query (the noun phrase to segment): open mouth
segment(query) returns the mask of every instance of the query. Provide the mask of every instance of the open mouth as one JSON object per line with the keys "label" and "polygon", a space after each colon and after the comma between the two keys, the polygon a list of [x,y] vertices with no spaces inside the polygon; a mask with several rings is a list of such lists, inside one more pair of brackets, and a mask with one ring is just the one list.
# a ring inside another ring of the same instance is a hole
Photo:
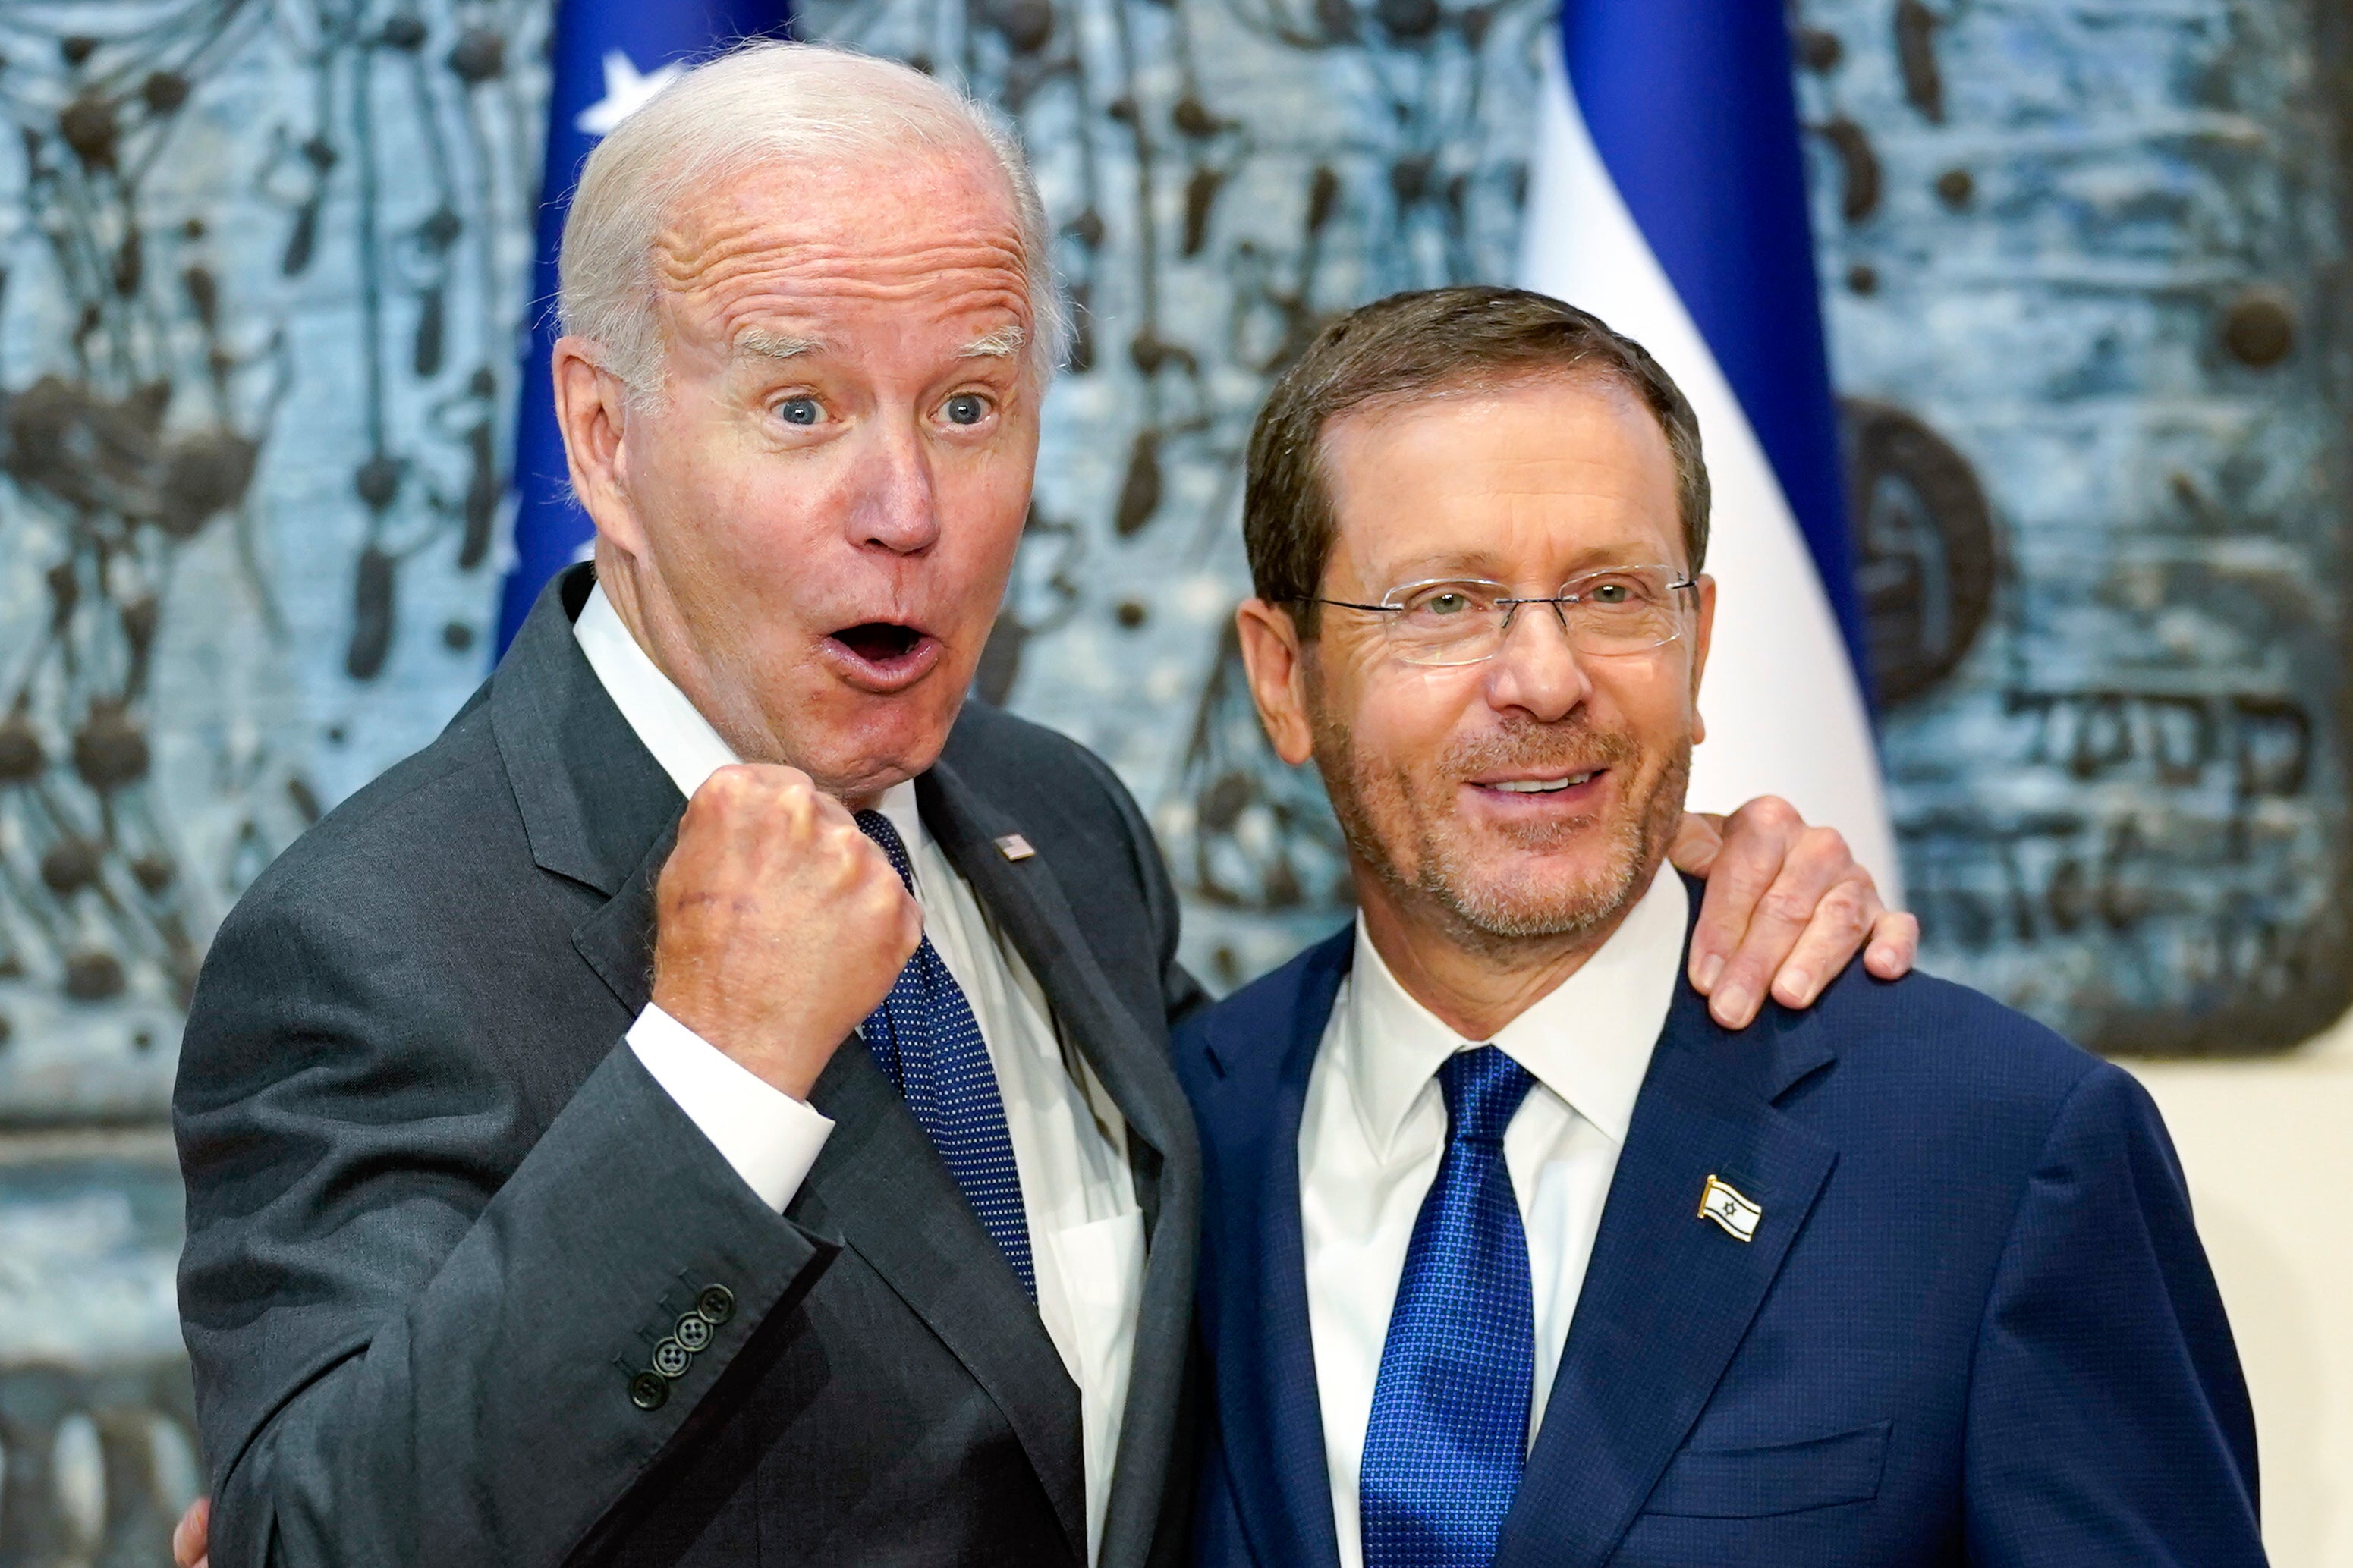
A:
{"label": "open mouth", "polygon": [[1503,781],[1487,787],[1515,794],[1551,794],[1579,786],[1591,781],[1601,771],[1597,769],[1545,779],[1531,779]]}
{"label": "open mouth", "polygon": [[1525,797],[1557,795],[1578,790],[1602,776],[1607,769],[1596,768],[1546,776],[1479,781],[1472,781],[1472,787],[1486,793]]}
{"label": "open mouth", "polygon": [[822,646],[830,653],[832,665],[853,685],[877,694],[889,694],[912,686],[936,665],[943,653],[939,641],[918,627],[897,623],[877,621],[856,624],[829,635]]}
{"label": "open mouth", "polygon": [[845,628],[833,634],[831,637],[861,660],[877,665],[886,665],[911,653],[923,639],[923,634],[912,627],[885,622],[869,622]]}

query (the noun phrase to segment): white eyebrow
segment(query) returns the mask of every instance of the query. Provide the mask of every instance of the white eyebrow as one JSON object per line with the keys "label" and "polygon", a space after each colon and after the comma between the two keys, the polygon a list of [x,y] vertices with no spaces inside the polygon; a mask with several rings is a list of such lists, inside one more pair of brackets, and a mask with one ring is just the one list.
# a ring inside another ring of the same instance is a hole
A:
{"label": "white eyebrow", "polygon": [[758,329],[747,329],[734,338],[731,348],[735,354],[783,360],[816,352],[822,346],[817,340]]}
{"label": "white eyebrow", "polygon": [[959,353],[962,358],[1011,358],[1018,353],[1027,339],[1026,330],[1019,323],[1008,323],[969,342]]}

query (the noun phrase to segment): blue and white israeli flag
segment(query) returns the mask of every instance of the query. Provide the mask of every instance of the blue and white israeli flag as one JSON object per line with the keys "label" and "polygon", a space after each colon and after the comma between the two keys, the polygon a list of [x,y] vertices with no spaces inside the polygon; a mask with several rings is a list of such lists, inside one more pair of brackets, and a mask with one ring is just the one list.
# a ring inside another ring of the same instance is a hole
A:
{"label": "blue and white israeli flag", "polygon": [[523,358],[518,416],[512,564],[504,584],[497,647],[502,653],[547,580],[583,554],[594,534],[588,520],[571,496],[562,440],[554,416],[549,359],[554,339],[559,247],[564,224],[582,165],[599,139],[683,71],[688,62],[743,37],[761,33],[782,37],[791,16],[786,0],[560,0],[552,39],[548,129],[529,337]]}
{"label": "blue and white israeli flag", "polygon": [[1776,0],[1564,0],[1556,48],[1548,50],[1520,270],[1523,284],[1592,311],[1651,351],[1687,394],[1700,422],[1715,498],[1707,564],[1721,588],[1702,699],[1708,739],[1694,752],[1690,798],[1694,806],[1722,811],[1765,792],[1788,797],[1810,821],[1838,827],[1894,902],[1900,873],[1866,697],[1862,642],[1810,227],[1784,7]]}

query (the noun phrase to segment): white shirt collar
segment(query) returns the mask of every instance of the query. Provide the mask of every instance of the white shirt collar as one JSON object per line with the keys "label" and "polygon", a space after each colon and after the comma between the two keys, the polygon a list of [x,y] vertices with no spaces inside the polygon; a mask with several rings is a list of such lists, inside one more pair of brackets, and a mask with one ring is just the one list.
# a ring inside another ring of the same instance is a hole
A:
{"label": "white shirt collar", "polygon": [[1578,970],[1485,1042],[1467,1042],[1404,989],[1373,945],[1361,917],[1357,920],[1353,972],[1345,1004],[1352,1015],[1332,1042],[1372,1149],[1389,1149],[1418,1099],[1448,1057],[1478,1044],[1495,1044],[1613,1142],[1623,1145],[1641,1083],[1681,975],[1688,910],[1687,892],[1672,867],[1662,867],[1624,922]]}
{"label": "white shirt collar", "polygon": [[[685,797],[691,798],[715,770],[742,761],[712,725],[640,647],[598,586],[594,587],[573,627],[575,638],[597,678],[631,729]],[[923,834],[912,780],[887,789],[877,805],[912,851]]]}

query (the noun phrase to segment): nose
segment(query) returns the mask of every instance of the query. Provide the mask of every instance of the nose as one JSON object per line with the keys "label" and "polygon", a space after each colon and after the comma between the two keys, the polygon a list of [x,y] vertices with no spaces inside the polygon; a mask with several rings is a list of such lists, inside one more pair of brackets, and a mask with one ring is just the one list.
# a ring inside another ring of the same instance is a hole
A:
{"label": "nose", "polygon": [[849,520],[856,543],[900,555],[920,554],[935,543],[941,532],[934,478],[915,415],[873,420],[869,424],[867,449],[860,453]]}
{"label": "nose", "polygon": [[1486,696],[1491,706],[1499,710],[1517,709],[1541,723],[1560,721],[1590,695],[1591,679],[1568,639],[1566,621],[1557,605],[1520,605],[1505,630],[1503,645],[1487,663]]}

